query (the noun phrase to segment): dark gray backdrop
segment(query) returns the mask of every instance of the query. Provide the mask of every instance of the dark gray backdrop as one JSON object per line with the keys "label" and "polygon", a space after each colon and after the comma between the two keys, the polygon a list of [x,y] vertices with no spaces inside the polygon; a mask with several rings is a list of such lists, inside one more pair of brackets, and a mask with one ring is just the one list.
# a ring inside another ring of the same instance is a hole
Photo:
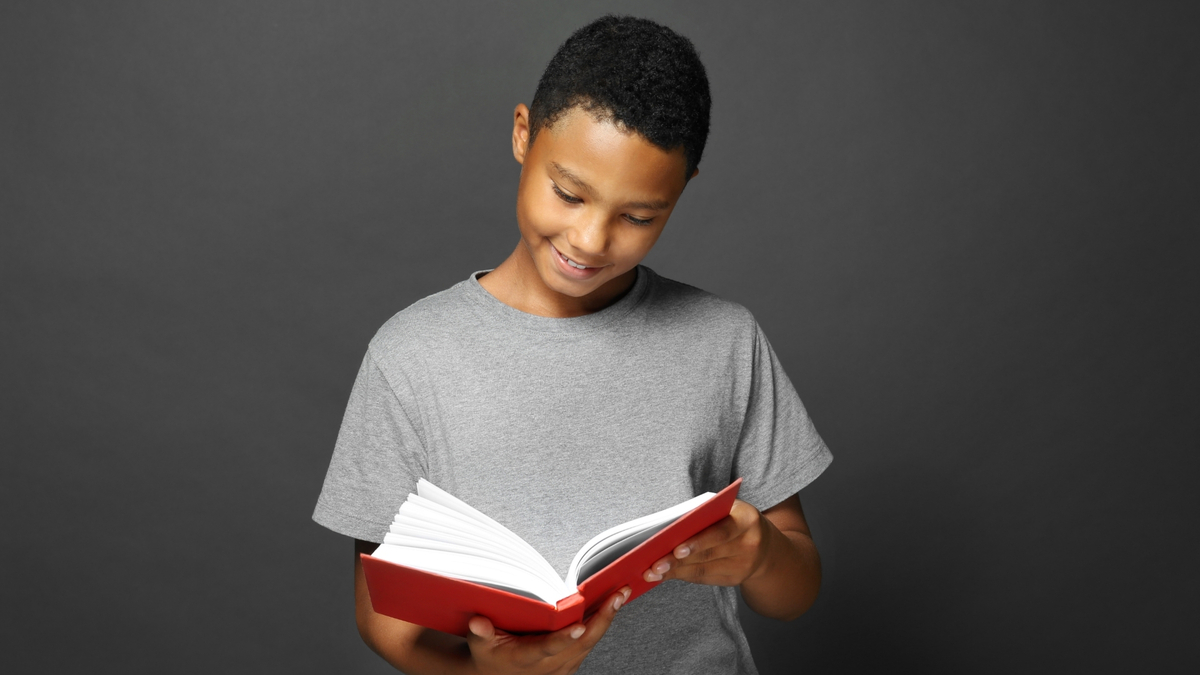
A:
{"label": "dark gray backdrop", "polygon": [[510,110],[530,98],[543,65],[569,31],[608,10],[660,19],[694,39],[710,71],[715,103],[710,149],[649,263],[661,273],[743,303],[757,314],[837,460],[802,496],[826,565],[824,592],[812,612],[790,625],[745,617],[763,673],[1165,671],[1195,668],[1196,601],[1197,355],[1197,13],[1185,3],[536,2],[532,3],[271,2],[5,3],[0,8],[0,327],[4,661],[25,670],[379,672],[383,666],[358,640],[352,618],[351,543],[309,521],[355,370],[373,330],[399,308],[501,261],[516,241]]}

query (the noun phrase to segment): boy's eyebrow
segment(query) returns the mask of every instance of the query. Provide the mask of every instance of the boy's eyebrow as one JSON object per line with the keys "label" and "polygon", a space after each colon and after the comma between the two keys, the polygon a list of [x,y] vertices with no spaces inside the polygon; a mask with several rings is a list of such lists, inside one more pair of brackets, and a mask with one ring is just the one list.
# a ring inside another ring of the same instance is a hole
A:
{"label": "boy's eyebrow", "polygon": [[648,202],[642,201],[629,202],[622,205],[622,207],[626,207],[650,210],[663,210],[669,207],[670,203],[664,200],[657,200]]}
{"label": "boy's eyebrow", "polygon": [[[577,188],[594,195],[595,191],[590,185],[567,169],[556,162],[551,161],[551,164],[562,177],[574,184]],[[638,201],[625,203],[621,207],[628,207],[652,210],[662,210],[669,207],[670,203],[665,200],[656,200],[652,201]]]}
{"label": "boy's eyebrow", "polygon": [[558,172],[562,177],[571,182],[577,187],[587,192],[594,194],[594,190],[591,186],[567,169],[556,162],[551,161],[551,164]]}

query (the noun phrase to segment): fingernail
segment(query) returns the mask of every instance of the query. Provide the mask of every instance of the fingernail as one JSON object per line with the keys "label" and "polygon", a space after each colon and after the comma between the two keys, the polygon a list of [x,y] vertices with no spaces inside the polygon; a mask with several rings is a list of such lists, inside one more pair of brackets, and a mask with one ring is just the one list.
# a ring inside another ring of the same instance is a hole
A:
{"label": "fingernail", "polygon": [[662,579],[662,575],[658,574],[651,570],[646,573],[644,577],[646,581],[654,582]]}
{"label": "fingernail", "polygon": [[670,569],[670,564],[664,561],[656,565],[653,569],[653,571],[659,574],[664,573]]}
{"label": "fingernail", "polygon": [[619,610],[623,603],[624,603],[625,599],[623,595],[618,595],[613,602],[613,607],[614,611]]}
{"label": "fingernail", "polygon": [[681,559],[687,557],[691,552],[689,547],[685,546],[680,546],[676,551],[675,555],[677,559]]}
{"label": "fingernail", "polygon": [[585,626],[578,626],[573,629],[570,633],[571,638],[577,639],[583,635],[585,631]]}
{"label": "fingernail", "polygon": [[631,589],[627,587],[621,590],[622,595],[623,593],[624,599],[626,603],[631,595]]}

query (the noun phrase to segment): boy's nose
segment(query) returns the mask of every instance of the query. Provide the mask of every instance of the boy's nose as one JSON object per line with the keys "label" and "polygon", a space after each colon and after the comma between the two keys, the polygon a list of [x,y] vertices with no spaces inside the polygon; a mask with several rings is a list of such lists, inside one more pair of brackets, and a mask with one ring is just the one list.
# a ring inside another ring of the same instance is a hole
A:
{"label": "boy's nose", "polygon": [[568,233],[567,240],[570,245],[580,252],[593,256],[600,256],[606,253],[609,241],[609,226],[607,220],[599,216],[582,221]]}

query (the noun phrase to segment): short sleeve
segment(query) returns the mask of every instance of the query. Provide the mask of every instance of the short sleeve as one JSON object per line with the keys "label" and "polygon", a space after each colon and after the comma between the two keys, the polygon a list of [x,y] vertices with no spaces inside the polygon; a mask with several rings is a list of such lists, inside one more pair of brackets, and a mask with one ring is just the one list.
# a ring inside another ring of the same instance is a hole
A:
{"label": "short sleeve", "polygon": [[414,421],[419,419],[411,391],[405,381],[394,387],[368,351],[353,386],[332,457],[313,516],[316,522],[336,532],[362,540],[381,542],[402,502],[410,491],[414,491],[418,479],[426,474],[425,455],[419,431]]}
{"label": "short sleeve", "polygon": [[738,496],[761,510],[774,506],[797,492],[820,475],[832,461],[831,453],[817,432],[800,399],[761,329],[756,326],[750,390],[743,426],[734,457],[733,473],[746,481]]}

